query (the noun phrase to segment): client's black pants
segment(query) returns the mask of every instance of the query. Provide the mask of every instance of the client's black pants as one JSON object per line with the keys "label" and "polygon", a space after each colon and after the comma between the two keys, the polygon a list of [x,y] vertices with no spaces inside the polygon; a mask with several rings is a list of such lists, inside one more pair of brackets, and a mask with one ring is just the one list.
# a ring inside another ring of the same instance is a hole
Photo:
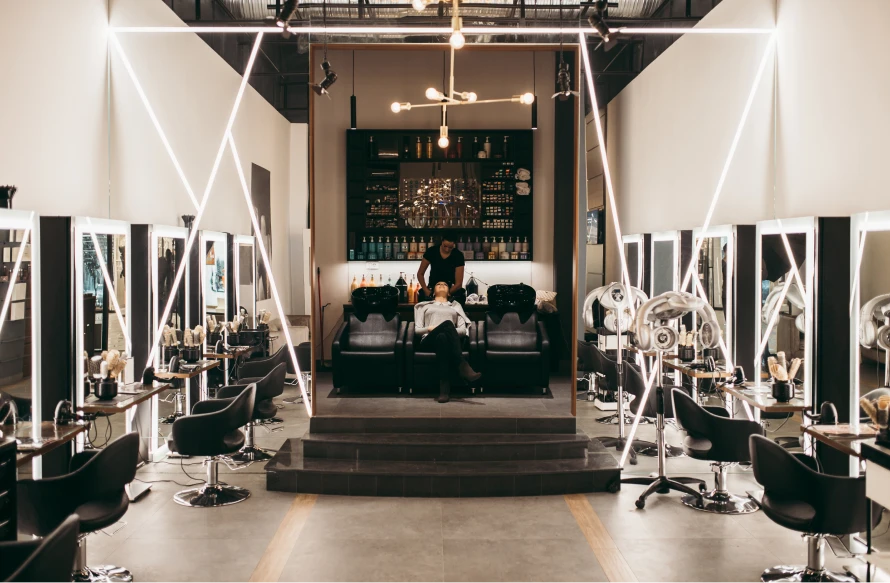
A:
{"label": "client's black pants", "polygon": [[419,345],[422,350],[436,353],[439,372],[440,391],[447,394],[450,389],[451,378],[456,378],[463,358],[460,335],[458,334],[454,325],[451,321],[445,321],[440,324],[422,338]]}

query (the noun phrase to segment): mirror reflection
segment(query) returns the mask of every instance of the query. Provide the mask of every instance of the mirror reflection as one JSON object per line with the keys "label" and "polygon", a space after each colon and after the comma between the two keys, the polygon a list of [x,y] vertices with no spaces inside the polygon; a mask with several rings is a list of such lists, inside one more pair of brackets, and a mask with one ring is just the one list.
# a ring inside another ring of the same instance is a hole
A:
{"label": "mirror reflection", "polygon": [[890,257],[890,231],[870,231],[867,235],[862,251],[859,285],[860,308],[859,361],[859,394],[864,395],[876,389],[890,387],[890,333],[890,276],[886,267],[887,258]]}
{"label": "mirror reflection", "polygon": [[[84,317],[82,335],[84,352],[88,358],[101,355],[103,352],[114,349],[122,353],[127,350],[125,332],[122,327],[126,314],[126,297],[125,235],[97,234],[94,239],[90,234],[83,234],[83,270],[82,274],[83,292],[82,301]],[[112,286],[110,290],[105,279],[100,261],[105,263]],[[118,307],[122,313],[117,313]]]}
{"label": "mirror reflection", "polygon": [[256,314],[255,281],[255,274],[256,266],[254,245],[252,241],[240,241],[237,246],[238,262],[237,273],[237,303],[239,315],[244,318],[243,327],[251,329],[256,327],[254,319]]}
{"label": "mirror reflection", "polygon": [[676,238],[657,238],[653,235],[652,250],[652,284],[651,297],[656,296],[668,291],[672,291],[676,289],[677,257],[677,245]]}
{"label": "mirror reflection", "polygon": [[[3,255],[0,265],[0,306],[9,295],[10,300],[0,331],[0,396],[10,396],[15,403],[19,419],[29,419],[31,414],[32,390],[31,347],[32,341],[31,318],[31,256],[30,241],[24,241],[25,230],[0,230],[0,245]],[[21,253],[21,262],[16,270],[16,261]]]}
{"label": "mirror reflection", "polygon": [[728,298],[726,293],[731,292],[731,284],[728,280],[728,250],[729,240],[728,236],[705,237],[699,253],[697,264],[697,274],[701,288],[696,290],[696,295],[703,296],[714,309],[721,327],[725,328],[727,320]]}
{"label": "mirror reflection", "polygon": [[203,274],[204,272],[203,291],[205,314],[207,318],[213,317],[219,322],[223,322],[227,319],[226,308],[226,251],[224,242],[212,240],[205,241]]}
{"label": "mirror reflection", "polygon": [[[805,311],[807,290],[801,288],[793,274],[792,265],[796,266],[802,281],[806,281],[807,266],[806,257],[807,234],[801,233],[790,233],[786,235],[791,253],[790,257],[780,234],[762,235],[761,242],[760,295],[761,299],[761,339],[768,335],[766,346],[761,358],[761,370],[769,374],[768,358],[783,352],[788,363],[795,358],[805,359],[807,341],[806,334],[806,316]],[[795,378],[802,382],[806,367],[800,367]]]}
{"label": "mirror reflection", "polygon": [[[153,330],[158,330],[159,321],[172,295],[173,299],[169,313],[164,325],[169,327],[169,338],[162,335],[156,348],[156,357],[163,364],[169,363],[171,357],[178,353],[176,349],[182,345],[183,332],[188,326],[186,307],[188,272],[181,278],[178,286],[174,288],[176,274],[182,264],[186,260],[184,255],[185,239],[176,237],[156,237],[156,271],[157,295],[154,303]],[[166,423],[171,423],[176,417],[175,413],[183,414],[185,406],[185,395],[182,391],[184,384],[181,380],[172,383],[172,388],[159,396],[157,416]]]}

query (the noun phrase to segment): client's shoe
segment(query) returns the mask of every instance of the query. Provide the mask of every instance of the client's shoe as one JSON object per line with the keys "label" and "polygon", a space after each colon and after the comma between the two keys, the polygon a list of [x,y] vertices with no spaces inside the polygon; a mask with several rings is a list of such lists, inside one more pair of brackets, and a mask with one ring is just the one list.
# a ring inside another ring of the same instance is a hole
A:
{"label": "client's shoe", "polygon": [[440,394],[437,400],[440,403],[447,403],[450,399],[450,381],[444,380],[440,382]]}
{"label": "client's shoe", "polygon": [[474,382],[481,378],[482,374],[477,372],[472,369],[468,362],[462,361],[459,367],[459,373],[461,378],[468,383]]}

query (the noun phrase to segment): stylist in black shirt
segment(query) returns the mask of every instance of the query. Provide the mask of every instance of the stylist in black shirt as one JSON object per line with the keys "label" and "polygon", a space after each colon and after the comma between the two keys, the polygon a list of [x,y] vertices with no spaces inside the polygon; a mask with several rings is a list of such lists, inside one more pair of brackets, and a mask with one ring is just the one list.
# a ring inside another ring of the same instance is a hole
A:
{"label": "stylist in black shirt", "polygon": [[[431,298],[430,284],[434,285],[439,282],[446,282],[450,285],[449,295],[453,296],[457,292],[462,289],[465,260],[462,252],[455,250],[456,244],[456,236],[452,233],[446,232],[441,235],[440,245],[429,247],[425,252],[417,273],[419,283],[426,297]],[[428,267],[431,271],[428,280],[425,276]]]}

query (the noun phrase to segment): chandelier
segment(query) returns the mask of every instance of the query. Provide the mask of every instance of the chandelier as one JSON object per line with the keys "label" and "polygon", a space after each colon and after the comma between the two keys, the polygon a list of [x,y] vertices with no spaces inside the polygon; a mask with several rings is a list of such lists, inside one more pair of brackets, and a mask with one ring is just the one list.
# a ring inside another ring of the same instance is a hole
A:
{"label": "chandelier", "polygon": [[[455,50],[463,47],[466,42],[461,31],[461,20],[459,16],[458,0],[453,0],[452,33],[450,40],[450,69],[448,93],[446,94],[433,87],[428,88],[425,93],[426,98],[434,103],[412,104],[408,102],[394,102],[391,106],[392,113],[398,113],[416,108],[427,107],[441,107],[441,113],[440,136],[437,144],[443,149],[449,146],[447,119],[447,106],[452,106],[512,102],[530,106],[535,100],[534,94],[530,92],[508,98],[480,100],[475,92],[457,92],[454,86]],[[426,7],[426,0],[416,0],[413,4],[416,10],[421,10]]]}

